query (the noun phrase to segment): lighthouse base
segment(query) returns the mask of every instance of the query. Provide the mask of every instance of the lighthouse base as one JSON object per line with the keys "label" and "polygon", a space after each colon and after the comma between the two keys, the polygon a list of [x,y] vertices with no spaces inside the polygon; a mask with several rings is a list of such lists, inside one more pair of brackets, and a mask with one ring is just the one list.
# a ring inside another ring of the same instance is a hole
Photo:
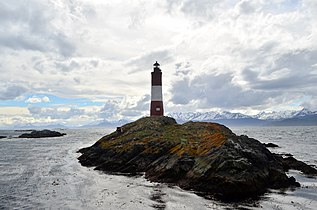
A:
{"label": "lighthouse base", "polygon": [[163,116],[164,111],[163,110],[163,102],[161,101],[151,101],[150,117],[151,116]]}

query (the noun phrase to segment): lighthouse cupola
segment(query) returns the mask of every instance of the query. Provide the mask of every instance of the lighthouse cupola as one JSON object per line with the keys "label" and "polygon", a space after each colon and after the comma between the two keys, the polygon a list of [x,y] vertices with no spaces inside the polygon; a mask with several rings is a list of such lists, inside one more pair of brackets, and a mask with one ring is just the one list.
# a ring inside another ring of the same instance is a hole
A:
{"label": "lighthouse cupola", "polygon": [[153,65],[154,66],[154,70],[155,71],[151,72],[151,101],[150,116],[163,116],[164,112],[163,107],[162,85],[162,72],[160,68],[159,69],[160,64],[156,61]]}

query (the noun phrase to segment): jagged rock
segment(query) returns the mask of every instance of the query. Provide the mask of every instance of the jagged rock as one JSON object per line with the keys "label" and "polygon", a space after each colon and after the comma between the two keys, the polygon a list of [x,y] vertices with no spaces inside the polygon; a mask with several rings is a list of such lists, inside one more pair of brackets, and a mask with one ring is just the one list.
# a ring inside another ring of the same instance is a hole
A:
{"label": "jagged rock", "polygon": [[279,147],[279,146],[273,143],[262,143],[265,147],[270,148],[272,148]]}
{"label": "jagged rock", "polygon": [[36,138],[53,137],[59,137],[67,134],[64,133],[62,133],[55,131],[48,130],[44,130],[38,131],[34,130],[30,133],[25,133],[20,135],[19,138]]}
{"label": "jagged rock", "polygon": [[170,183],[177,185],[185,189],[189,189],[210,194],[224,200],[232,200],[253,197],[266,192],[267,188],[283,188],[291,186],[299,186],[293,177],[290,178],[285,174],[282,161],[274,155],[260,142],[244,135],[238,136],[225,126],[215,123],[189,122],[181,125],[177,124],[173,118],[165,117],[146,117],[122,126],[121,132],[114,132],[102,138],[90,147],[79,150],[82,154],[79,158],[79,162],[85,166],[93,166],[97,169],[111,173],[115,172],[133,174],[145,172],[145,177],[152,181]]}
{"label": "jagged rock", "polygon": [[284,158],[283,159],[282,155],[276,154],[274,154],[278,160],[279,159],[282,163],[285,171],[289,171],[287,170],[292,169],[298,170],[307,175],[311,175],[316,176],[317,174],[317,169],[312,166],[308,165],[307,164],[303,162],[298,160],[291,156],[288,156]]}

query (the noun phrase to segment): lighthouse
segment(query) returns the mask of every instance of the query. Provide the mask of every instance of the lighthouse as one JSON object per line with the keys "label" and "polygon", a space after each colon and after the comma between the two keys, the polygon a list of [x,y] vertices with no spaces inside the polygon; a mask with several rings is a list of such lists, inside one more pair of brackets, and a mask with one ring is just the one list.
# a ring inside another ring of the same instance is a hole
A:
{"label": "lighthouse", "polygon": [[160,67],[159,69],[160,64],[156,61],[153,66],[154,66],[154,70],[155,71],[151,72],[151,99],[150,116],[163,116],[164,113],[163,108],[162,86],[162,73]]}

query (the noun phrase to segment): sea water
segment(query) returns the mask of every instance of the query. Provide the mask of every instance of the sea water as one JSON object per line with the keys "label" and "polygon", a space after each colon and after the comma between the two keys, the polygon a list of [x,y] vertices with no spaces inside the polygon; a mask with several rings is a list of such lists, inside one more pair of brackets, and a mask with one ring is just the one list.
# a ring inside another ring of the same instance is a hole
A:
{"label": "sea water", "polygon": [[[76,153],[80,148],[89,146],[112,130],[105,129],[92,129],[62,130],[67,136],[52,138],[26,139],[15,138],[22,132],[14,131],[0,131],[0,135],[4,135],[9,137],[0,140],[0,209],[127,209],[131,210],[136,209],[234,209],[238,208],[257,209],[317,209],[317,182],[316,178],[307,177],[297,171],[289,171],[288,176],[294,176],[301,184],[301,188],[271,191],[262,196],[258,201],[251,201],[240,203],[223,203],[215,200],[207,199],[197,195],[193,192],[183,190],[177,187],[173,187],[163,184],[150,182],[142,177],[129,177],[106,174],[80,165],[77,160],[80,154]],[[238,128],[230,128],[237,134],[243,134],[266,143],[271,142],[281,146],[270,150],[276,153],[292,153],[294,157],[307,163],[317,165],[317,127],[243,127]]]}

